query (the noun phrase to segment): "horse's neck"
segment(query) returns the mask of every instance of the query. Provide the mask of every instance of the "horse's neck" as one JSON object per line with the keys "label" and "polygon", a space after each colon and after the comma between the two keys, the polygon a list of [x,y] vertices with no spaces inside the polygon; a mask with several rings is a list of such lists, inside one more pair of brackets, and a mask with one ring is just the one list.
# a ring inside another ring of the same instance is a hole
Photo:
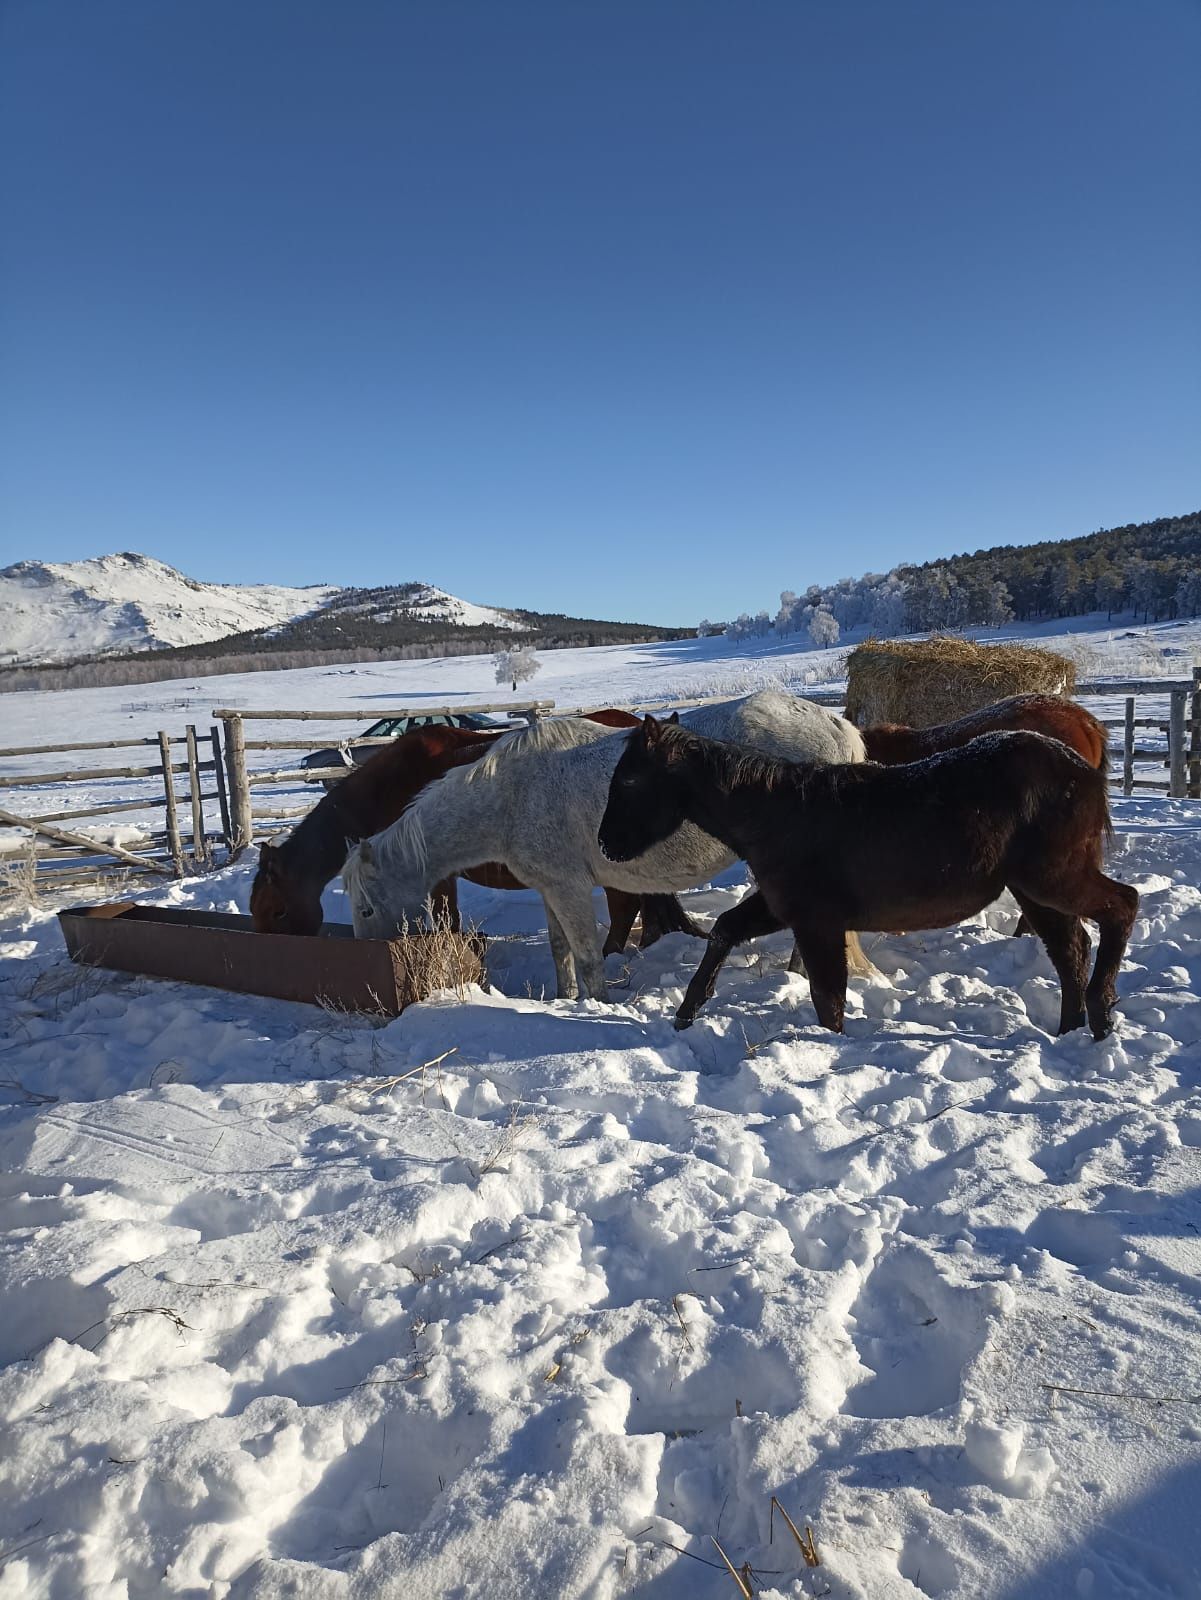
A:
{"label": "horse's neck", "polygon": [[492,784],[470,784],[450,773],[447,778],[431,787],[419,813],[424,835],[425,873],[427,884],[436,883],[467,868],[491,861],[504,860],[506,831],[505,822],[511,803],[510,796],[497,794]]}
{"label": "horse's neck", "polygon": [[333,879],[345,864],[351,845],[364,836],[338,807],[336,792],[328,795],[301,821],[290,837],[277,848],[288,869],[324,885]]}
{"label": "horse's neck", "polygon": [[688,755],[689,781],[686,787],[685,819],[716,839],[741,858],[746,859],[746,851],[759,835],[765,814],[775,810],[788,791],[737,780],[738,757],[721,751],[697,751]]}

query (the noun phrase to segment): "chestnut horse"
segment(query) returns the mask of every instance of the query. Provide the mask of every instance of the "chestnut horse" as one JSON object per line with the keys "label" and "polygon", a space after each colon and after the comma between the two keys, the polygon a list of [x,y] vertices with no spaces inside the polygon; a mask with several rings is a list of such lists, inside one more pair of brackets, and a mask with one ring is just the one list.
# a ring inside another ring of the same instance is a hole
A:
{"label": "chestnut horse", "polygon": [[1107,737],[1105,727],[1090,713],[1071,700],[1056,695],[1026,694],[1010,697],[948,723],[920,729],[894,724],[881,724],[861,730],[869,760],[889,766],[911,762],[964,745],[980,735],[1002,731],[1032,731],[1057,739],[1098,770],[1107,764]]}
{"label": "chestnut horse", "polygon": [[[722,842],[750,866],[758,889],[716,920],[705,955],[677,1015],[676,1027],[687,1027],[710,994],[722,962],[735,943],[790,927],[808,973],[813,1002],[822,1026],[842,1032],[847,978],[846,932],[946,927],[977,914],[1009,888],[1047,948],[1061,984],[1060,1034],[1088,1022],[1097,1040],[1111,1032],[1116,977],[1137,911],[1138,893],[1102,872],[1103,847],[1111,832],[1107,777],[1054,739],[1027,732],[993,733],[936,756],[891,768],[872,763],[805,766],[775,760],[649,717],[629,738],[613,773],[598,840],[603,855],[617,863],[637,858],[688,822]],[[1090,944],[1080,919],[1095,920],[1101,934],[1091,981],[1087,977]]]}
{"label": "chestnut horse", "polygon": [[[352,845],[380,831],[396,820],[421,789],[454,767],[475,762],[509,729],[486,732],[435,724],[409,732],[382,749],[336,784],[281,844],[263,843],[249,901],[256,932],[316,935],[323,923],[322,890],[341,871]],[[670,894],[641,896],[644,947],[668,931],[681,931],[705,937]],[[606,891],[611,919],[605,954],[623,949],[640,906],[640,896],[616,890]],[[516,890],[526,886],[499,864],[485,863],[464,871],[463,876],[484,887]],[[436,911],[458,927],[456,881],[450,878],[436,886],[431,896]],[[615,709],[590,712],[587,719],[614,728],[632,728],[639,720],[629,713]]]}

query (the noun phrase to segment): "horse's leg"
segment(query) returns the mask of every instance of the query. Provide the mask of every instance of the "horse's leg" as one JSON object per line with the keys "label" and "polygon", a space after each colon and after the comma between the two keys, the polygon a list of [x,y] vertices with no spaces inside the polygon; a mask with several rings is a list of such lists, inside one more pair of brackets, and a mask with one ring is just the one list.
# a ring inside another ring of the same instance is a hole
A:
{"label": "horse's leg", "polygon": [[1091,908],[1081,913],[1098,923],[1100,935],[1097,957],[1086,992],[1086,1007],[1089,1024],[1095,1039],[1103,1039],[1113,1030],[1112,1012],[1116,999],[1116,977],[1136,918],[1139,902],[1137,891],[1097,871],[1098,892]]}
{"label": "horse's leg", "polygon": [[606,889],[605,893],[609,912],[609,930],[603,948],[603,956],[619,953],[625,949],[640,903],[639,896],[618,890]]}
{"label": "horse's leg", "polygon": [[1010,886],[1031,931],[1040,937],[1055,968],[1061,985],[1061,1011],[1058,1033],[1062,1035],[1078,1028],[1085,1023],[1085,994],[1090,946],[1087,935],[1079,918],[1040,904]]}
{"label": "horse's leg", "polygon": [[457,879],[452,876],[438,883],[431,889],[429,898],[432,922],[436,926],[444,925],[452,931],[458,932],[461,928],[461,923],[457,898]]}
{"label": "horse's leg", "polygon": [[[845,938],[848,974],[862,977],[878,975],[878,970],[863,950],[859,934],[849,930]],[[800,946],[794,941],[793,947],[788,966],[789,972],[805,976],[806,970]]]}
{"label": "horse's leg", "polygon": [[588,881],[557,886],[552,895],[542,891],[548,914],[556,917],[574,960],[579,998],[607,999],[602,949],[592,902],[592,885]]}
{"label": "horse's leg", "polygon": [[1031,917],[1023,910],[1013,931],[1013,936],[1016,937],[1036,933]]}
{"label": "horse's leg", "polygon": [[756,891],[718,917],[709,934],[707,948],[697,971],[690,982],[675,1019],[675,1027],[680,1030],[690,1026],[698,1010],[713,994],[717,975],[730,951],[736,945],[779,930],[785,926],[768,907],[761,892]]}
{"label": "horse's leg", "polygon": [[1135,889],[1108,877],[1092,862],[1081,864],[1077,861],[1058,865],[1044,883],[1028,881],[1021,885],[1026,898],[1074,917],[1096,921],[1101,932],[1092,976],[1085,991],[1085,1011],[1095,1040],[1106,1037],[1113,1029],[1112,1009],[1116,1001],[1116,978],[1138,910],[1139,898]]}
{"label": "horse's leg", "polygon": [[575,999],[577,992],[575,965],[571,948],[566,935],[549,903],[544,899],[549,943],[556,975],[556,998]]}
{"label": "horse's leg", "polygon": [[639,948],[646,949],[668,933],[682,932],[694,937],[706,938],[705,931],[686,914],[675,895],[654,894],[641,896],[642,934]]}
{"label": "horse's leg", "polygon": [[793,931],[808,973],[811,995],[819,1022],[832,1031],[843,1033],[847,979],[847,941],[844,931],[819,928],[810,923],[795,925]]}

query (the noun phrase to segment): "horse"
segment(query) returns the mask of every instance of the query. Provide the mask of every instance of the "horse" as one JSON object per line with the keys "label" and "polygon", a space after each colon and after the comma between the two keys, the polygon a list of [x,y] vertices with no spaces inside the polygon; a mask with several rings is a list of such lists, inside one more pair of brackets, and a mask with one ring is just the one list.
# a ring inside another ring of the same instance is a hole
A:
{"label": "horse", "polygon": [[[583,721],[548,721],[503,738],[476,764],[452,771],[423,790],[396,824],[352,852],[343,871],[358,937],[389,937],[420,919],[430,886],[483,854],[504,864],[543,895],[559,998],[575,996],[577,974],[584,997],[605,999],[605,976],[590,895],[597,883],[635,893],[678,891],[705,882],[734,863],[736,855],[702,831],[686,826],[643,861],[616,867],[601,856],[596,840],[613,770],[624,748],[622,737]],[[703,731],[731,735],[763,751],[804,761],[862,762],[865,754],[859,733],[847,720],[780,691],[764,691],[736,700],[686,711],[687,724]],[[852,935],[848,957],[858,970],[872,970]]]}
{"label": "horse", "polygon": [[[965,744],[989,732],[1026,730],[1056,738],[1100,771],[1106,769],[1108,753],[1106,728],[1089,711],[1063,696],[1044,694],[1015,695],[948,723],[920,729],[898,724],[880,724],[861,730],[869,759],[888,765],[912,762]],[[1024,913],[1013,930],[1017,936],[1033,931]]]}
{"label": "horse", "polygon": [[[759,889],[716,920],[704,958],[677,1014],[676,1027],[686,1028],[707,998],[730,947],[789,926],[806,965],[818,1020],[833,1032],[843,1031],[847,974],[843,938],[848,929],[892,931],[949,926],[978,913],[1009,888],[1047,948],[1061,983],[1060,1034],[1088,1022],[1097,1040],[1112,1031],[1116,976],[1138,908],[1138,893],[1101,872],[1104,844],[1112,836],[1106,776],[1057,740],[1025,731],[990,733],[956,749],[906,765],[796,766],[648,717],[638,730],[617,740],[625,747],[613,773],[597,840],[606,860],[636,861],[687,823],[705,830],[749,863]],[[1080,919],[1097,921],[1101,934],[1094,969],[1086,988],[1089,941]]]}
{"label": "horse", "polygon": [[919,729],[897,724],[879,724],[861,730],[869,760],[888,765],[908,763],[963,745],[990,732],[1027,730],[1056,738],[1098,770],[1107,766],[1107,736],[1105,727],[1087,710],[1063,696],[1044,694],[1023,694],[1008,698],[944,724]]}
{"label": "horse", "polygon": [[[352,846],[391,824],[425,785],[454,767],[478,760],[508,729],[486,732],[435,724],[403,734],[337,783],[281,844],[263,843],[249,901],[255,931],[315,936],[323,924],[322,891],[340,871]],[[643,948],[667,932],[682,931],[704,938],[703,931],[689,920],[673,896],[648,896],[641,907]],[[623,950],[639,908],[639,898],[614,889],[608,894],[610,925],[604,953]],[[496,863],[471,864],[461,875],[484,887],[517,890],[526,886]],[[436,917],[458,928],[456,880],[449,878],[434,886],[432,894]],[[606,728],[630,728],[639,720],[628,712],[607,708],[590,713],[589,719]]]}

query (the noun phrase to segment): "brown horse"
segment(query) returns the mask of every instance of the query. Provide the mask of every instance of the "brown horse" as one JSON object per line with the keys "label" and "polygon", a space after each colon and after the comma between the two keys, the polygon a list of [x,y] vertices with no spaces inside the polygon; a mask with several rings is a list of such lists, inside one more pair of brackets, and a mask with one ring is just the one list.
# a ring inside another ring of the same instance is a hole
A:
{"label": "brown horse", "polygon": [[[688,820],[746,860],[759,888],[716,920],[707,951],[677,1014],[676,1027],[686,1027],[712,991],[717,973],[733,944],[790,927],[806,967],[818,1020],[833,1031],[842,1031],[847,977],[845,938],[847,931],[946,927],[976,914],[1009,888],[1047,948],[1061,983],[1061,1034],[1088,1022],[1098,1040],[1111,1032],[1116,976],[1138,908],[1137,892],[1102,873],[1103,846],[1111,830],[1106,776],[1055,740],[1027,732],[995,733],[922,761],[890,768],[870,763],[809,767],[773,760],[650,718],[630,738],[614,772],[598,838],[603,854],[618,862],[637,857]],[[1097,921],[1101,937],[1091,980],[1086,982],[1090,946],[1081,918]]]}
{"label": "brown horse", "polygon": [[1010,697],[948,723],[920,729],[896,724],[881,724],[861,730],[868,759],[888,766],[913,762],[938,753],[963,746],[976,737],[999,731],[1027,731],[1040,733],[1059,740],[1095,768],[1104,769],[1107,761],[1107,739],[1105,727],[1090,713],[1071,700],[1056,695],[1027,694]]}
{"label": "brown horse", "polygon": [[[261,846],[258,870],[251,888],[250,909],[256,931],[315,935],[323,924],[322,891],[343,867],[351,846],[392,824],[421,789],[454,767],[478,760],[502,734],[433,724],[401,736],[347,775],[306,815],[283,843]],[[681,931],[704,937],[671,895],[641,896],[642,942],[645,947],[666,932]],[[639,896],[607,890],[611,926],[604,953],[623,950],[640,907]],[[491,889],[525,888],[502,864],[484,863],[462,874],[473,882]],[[432,896],[435,912],[458,927],[456,880],[452,878],[436,886]],[[614,728],[633,727],[639,720],[628,712],[612,709],[588,713],[588,719]]]}
{"label": "brown horse", "polygon": [[[897,724],[881,724],[861,730],[869,759],[886,765],[904,764],[964,745],[977,737],[1000,731],[1031,731],[1057,739],[1099,771],[1107,767],[1107,738],[1105,726],[1080,705],[1059,695],[1027,694],[1010,697],[945,724],[919,729]],[[1023,912],[1014,930],[1016,936],[1033,932],[1033,928]]]}

